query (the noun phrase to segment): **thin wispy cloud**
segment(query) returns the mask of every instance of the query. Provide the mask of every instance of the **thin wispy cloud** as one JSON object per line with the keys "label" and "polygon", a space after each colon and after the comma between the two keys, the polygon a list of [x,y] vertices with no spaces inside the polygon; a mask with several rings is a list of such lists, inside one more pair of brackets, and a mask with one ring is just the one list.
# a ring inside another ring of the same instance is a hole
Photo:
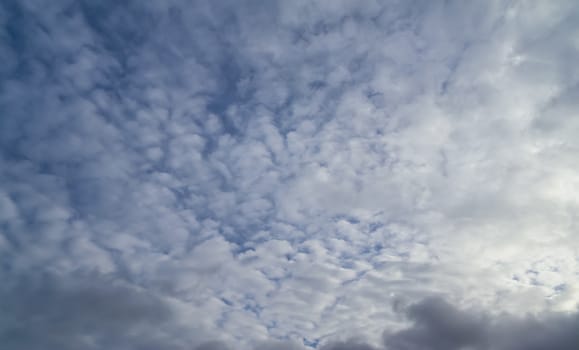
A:
{"label": "thin wispy cloud", "polygon": [[8,350],[192,349],[461,350],[578,349],[579,243],[577,232],[579,102],[579,10],[574,1],[177,1],[7,1],[0,3],[0,342]]}

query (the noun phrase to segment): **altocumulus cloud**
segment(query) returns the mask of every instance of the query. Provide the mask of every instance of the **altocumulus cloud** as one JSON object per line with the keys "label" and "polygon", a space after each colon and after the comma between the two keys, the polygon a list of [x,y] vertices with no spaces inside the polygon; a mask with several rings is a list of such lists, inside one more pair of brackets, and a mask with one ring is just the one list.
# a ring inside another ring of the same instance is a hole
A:
{"label": "altocumulus cloud", "polygon": [[579,241],[577,234],[579,147],[579,10],[574,1],[225,1],[79,1],[7,0],[0,3],[0,345],[8,350],[82,349],[188,349],[461,350],[579,349]]}

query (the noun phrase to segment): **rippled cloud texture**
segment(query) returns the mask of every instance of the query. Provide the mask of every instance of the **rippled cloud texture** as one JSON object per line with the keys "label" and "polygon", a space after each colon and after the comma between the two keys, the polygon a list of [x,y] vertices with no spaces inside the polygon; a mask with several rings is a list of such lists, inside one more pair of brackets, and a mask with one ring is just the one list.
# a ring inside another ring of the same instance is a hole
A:
{"label": "rippled cloud texture", "polygon": [[245,1],[111,1],[4,0],[0,4],[0,347],[7,350],[238,350],[374,350],[564,350],[579,349],[579,192],[579,8],[576,1],[343,1],[339,0]]}

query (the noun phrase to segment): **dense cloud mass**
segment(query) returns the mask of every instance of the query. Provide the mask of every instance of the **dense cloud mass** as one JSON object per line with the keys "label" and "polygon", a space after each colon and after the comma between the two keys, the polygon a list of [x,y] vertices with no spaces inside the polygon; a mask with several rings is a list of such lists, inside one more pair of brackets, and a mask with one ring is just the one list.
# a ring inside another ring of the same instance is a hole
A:
{"label": "dense cloud mass", "polygon": [[408,309],[407,314],[412,323],[410,327],[395,333],[385,335],[386,349],[405,350],[448,350],[471,349],[476,350],[495,349],[499,350],[548,349],[570,350],[579,347],[579,313],[569,314],[547,314],[517,318],[504,314],[492,317],[488,315],[475,313],[457,309],[441,299],[432,298],[424,300]]}
{"label": "dense cloud mass", "polygon": [[9,350],[154,350],[306,350],[556,350],[579,349],[579,240],[578,233],[579,140],[579,8],[574,0],[444,1],[346,1],[168,0],[164,1],[6,0],[0,2],[0,347]]}

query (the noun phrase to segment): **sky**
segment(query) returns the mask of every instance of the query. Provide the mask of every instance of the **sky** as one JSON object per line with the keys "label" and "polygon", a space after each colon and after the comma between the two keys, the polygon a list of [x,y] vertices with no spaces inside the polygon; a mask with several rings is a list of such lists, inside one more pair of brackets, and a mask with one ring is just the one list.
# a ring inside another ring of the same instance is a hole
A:
{"label": "sky", "polygon": [[5,0],[0,4],[0,343],[4,350],[579,350],[579,7],[575,0],[430,0],[149,0]]}

